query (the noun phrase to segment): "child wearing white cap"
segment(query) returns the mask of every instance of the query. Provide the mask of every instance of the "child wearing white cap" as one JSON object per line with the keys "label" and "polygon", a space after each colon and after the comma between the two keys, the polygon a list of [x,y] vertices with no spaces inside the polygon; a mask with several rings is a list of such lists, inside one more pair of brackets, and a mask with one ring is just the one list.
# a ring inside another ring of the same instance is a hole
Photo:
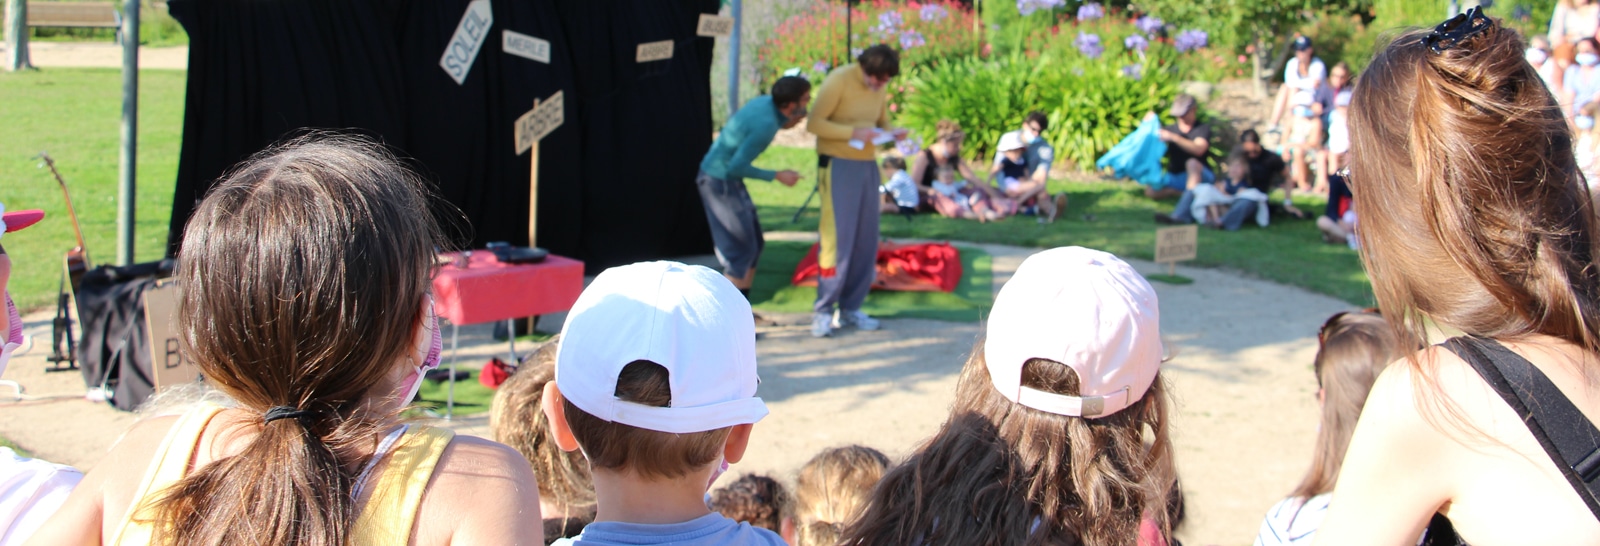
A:
{"label": "child wearing white cap", "polygon": [[1167,507],[1174,488],[1165,396],[1159,374],[1162,359],[1157,298],[1151,286],[1132,268],[1111,254],[1079,247],[1047,250],[1027,258],[998,294],[986,328],[986,338],[978,343],[961,375],[950,417],[937,433],[879,484],[865,513],[845,530],[844,544],[1115,544],[1164,545],[1172,529]]}
{"label": "child wearing white cap", "polygon": [[596,519],[577,537],[556,544],[630,545],[653,544],[716,545],[730,544],[783,545],[776,533],[734,521],[708,509],[704,494],[718,476],[743,457],[753,425],[769,412],[758,396],[753,316],[747,302],[727,279],[710,269],[670,262],[647,262],[604,270],[579,297],[562,331],[554,382],[547,385],[543,403],[557,445],[568,451],[581,449],[590,464],[597,501]]}

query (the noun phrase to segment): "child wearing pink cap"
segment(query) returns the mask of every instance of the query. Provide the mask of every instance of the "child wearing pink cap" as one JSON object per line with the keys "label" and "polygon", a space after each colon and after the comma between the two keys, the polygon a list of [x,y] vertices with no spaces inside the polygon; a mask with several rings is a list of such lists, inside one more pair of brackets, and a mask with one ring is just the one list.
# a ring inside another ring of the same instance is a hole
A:
{"label": "child wearing pink cap", "polygon": [[932,438],[881,481],[862,516],[845,530],[843,544],[1138,544],[1142,546],[1164,545],[1173,525],[1166,509],[1175,489],[1164,391],[1159,375],[1162,356],[1157,298],[1151,286],[1132,268],[1111,254],[1079,247],[1047,250],[1027,258],[998,294],[985,333],[962,372],[950,418]]}

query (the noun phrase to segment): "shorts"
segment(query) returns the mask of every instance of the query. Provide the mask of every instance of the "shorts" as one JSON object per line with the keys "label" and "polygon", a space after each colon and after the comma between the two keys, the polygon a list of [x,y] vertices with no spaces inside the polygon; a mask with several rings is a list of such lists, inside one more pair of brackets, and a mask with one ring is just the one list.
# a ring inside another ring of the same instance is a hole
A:
{"label": "shorts", "polygon": [[755,265],[764,247],[764,236],[757,216],[757,212],[742,179],[725,180],[712,177],[702,172],[696,177],[696,184],[703,202],[712,236],[716,255],[727,276],[734,278],[743,278]]}
{"label": "shorts", "polygon": [[[1188,179],[1188,173],[1184,171],[1173,173],[1167,173],[1165,181],[1165,185],[1155,189],[1173,189],[1181,191],[1187,189]],[[1201,184],[1212,184],[1215,180],[1215,175],[1209,167],[1203,167]]]}

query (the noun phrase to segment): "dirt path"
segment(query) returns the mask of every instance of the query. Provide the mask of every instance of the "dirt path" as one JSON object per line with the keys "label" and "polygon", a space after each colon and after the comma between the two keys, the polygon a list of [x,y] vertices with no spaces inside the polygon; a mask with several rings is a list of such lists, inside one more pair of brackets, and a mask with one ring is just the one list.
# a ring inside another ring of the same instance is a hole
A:
{"label": "dirt path", "polygon": [[[31,41],[28,50],[32,65],[39,68],[73,67],[122,68],[122,46],[108,42],[59,42]],[[170,69],[183,70],[187,68],[188,46],[171,47],[140,47],[140,69]],[[5,44],[0,43],[0,53],[6,50]]]}
{"label": "dirt path", "polygon": [[[1346,308],[1342,302],[1294,288],[1246,278],[1231,272],[1179,267],[1179,273],[1197,281],[1189,286],[1155,284],[1161,301],[1163,333],[1174,356],[1164,369],[1175,401],[1172,429],[1190,517],[1178,536],[1189,544],[1249,544],[1264,511],[1292,487],[1308,462],[1315,429],[1314,381],[1310,372],[1316,328],[1327,315]],[[884,329],[876,332],[846,331],[831,339],[810,338],[808,316],[776,316],[781,325],[763,328],[768,336],[757,345],[763,381],[761,392],[772,412],[757,428],[747,459],[729,473],[766,472],[786,480],[821,447],[857,443],[876,447],[897,458],[905,455],[939,427],[952,400],[956,375],[981,328],[978,324],[917,320],[886,320]],[[31,395],[65,394],[64,398],[15,402],[0,394],[0,434],[46,459],[91,469],[135,416],[81,398],[85,388],[77,372],[47,373],[42,345],[15,359],[5,377],[22,383]],[[505,343],[491,341],[486,325],[462,328],[463,362],[474,368],[489,355],[504,353]],[[1035,250],[993,245],[978,245],[991,254],[997,287]],[[48,312],[27,315],[27,332],[42,344],[48,339]],[[487,435],[484,417],[467,417],[450,424],[463,432]],[[540,329],[557,330],[563,316],[544,316]],[[1134,261],[1135,267],[1148,274],[1161,270],[1153,263]],[[774,239],[807,240],[812,234],[771,234]],[[709,256],[690,260],[707,264]]]}

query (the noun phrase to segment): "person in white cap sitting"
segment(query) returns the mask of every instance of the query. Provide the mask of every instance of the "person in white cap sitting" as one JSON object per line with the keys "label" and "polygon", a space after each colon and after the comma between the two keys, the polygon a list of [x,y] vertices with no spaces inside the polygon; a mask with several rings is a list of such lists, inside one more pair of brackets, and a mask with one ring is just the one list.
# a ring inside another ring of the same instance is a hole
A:
{"label": "person in white cap sitting", "polygon": [[752,315],[749,305],[728,280],[710,269],[671,262],[644,262],[603,271],[578,298],[564,326],[557,355],[555,382],[548,384],[542,403],[557,445],[567,451],[581,449],[590,464],[597,502],[596,519],[578,536],[555,544],[622,545],[784,545],[778,534],[732,520],[710,510],[704,496],[712,483],[745,453],[753,424],[769,413],[763,401],[755,396],[758,384]]}
{"label": "person in white cap sitting", "polygon": [[1157,298],[1150,284],[1127,264],[1111,254],[1079,247],[1047,250],[1027,258],[998,294],[983,338],[974,349],[960,377],[950,417],[930,440],[881,480],[864,514],[845,529],[842,544],[1113,544],[1165,545],[1172,526],[1167,506],[1175,491],[1164,389],[1158,373],[1163,359]]}

